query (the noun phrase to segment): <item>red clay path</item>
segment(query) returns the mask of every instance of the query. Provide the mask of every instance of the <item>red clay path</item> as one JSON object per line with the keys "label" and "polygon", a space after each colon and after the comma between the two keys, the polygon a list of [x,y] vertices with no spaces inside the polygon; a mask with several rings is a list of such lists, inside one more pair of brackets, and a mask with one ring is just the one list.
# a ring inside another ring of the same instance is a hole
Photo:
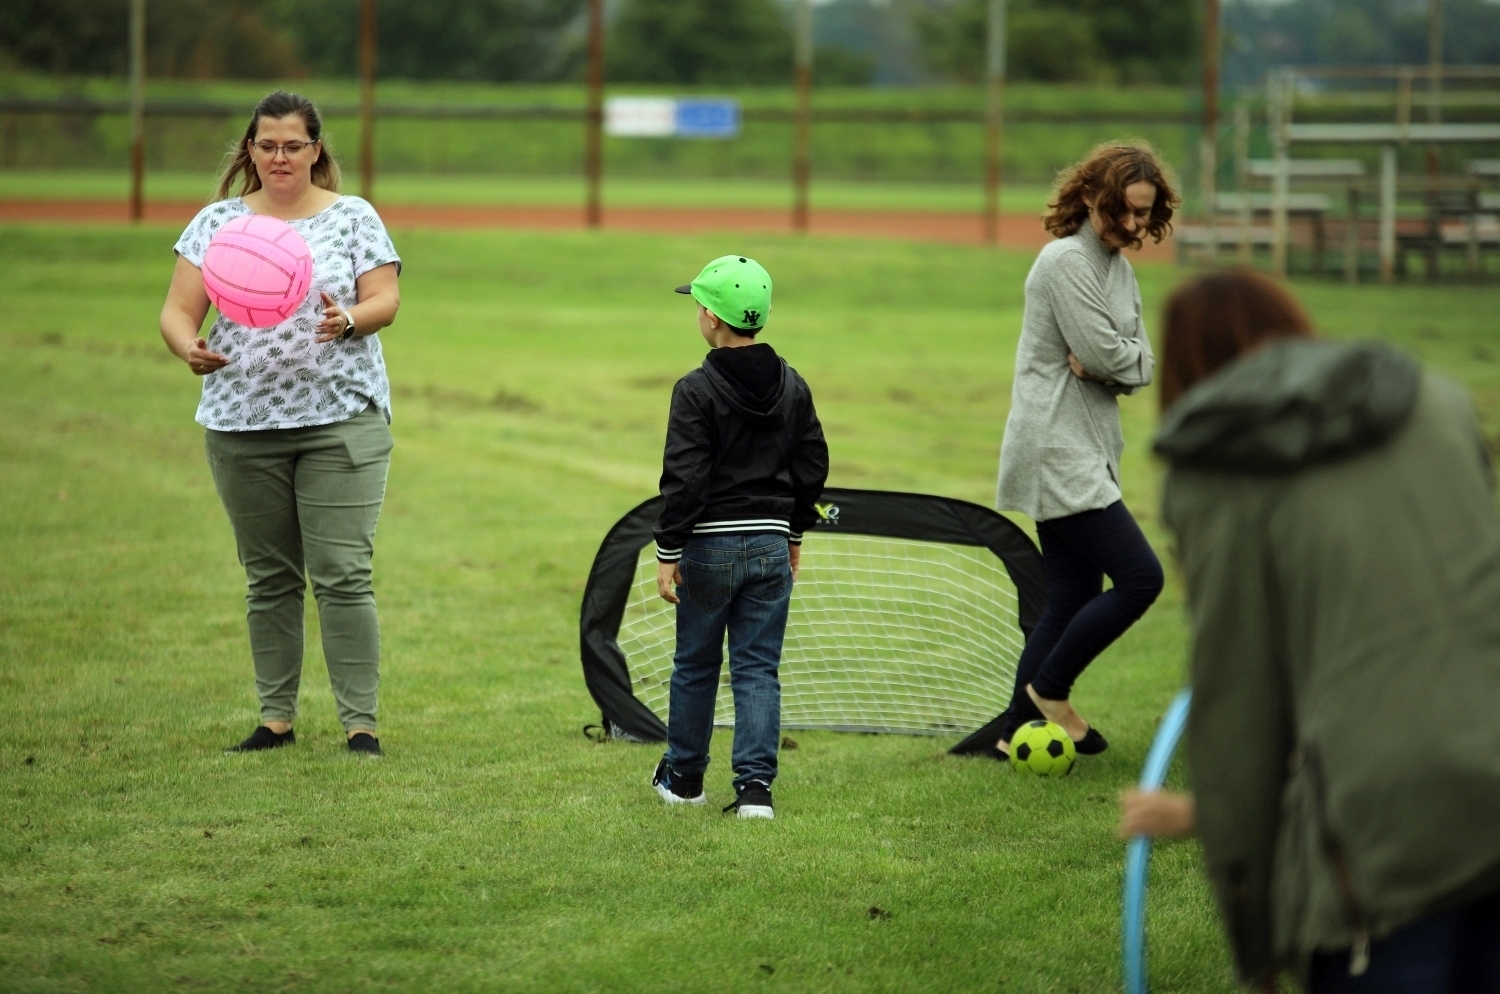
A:
{"label": "red clay path", "polygon": [[[976,216],[956,213],[887,210],[883,211],[813,209],[810,218],[810,233],[815,235],[889,238],[976,246],[982,243],[981,223]],[[788,210],[768,208],[605,207],[602,220],[605,229],[649,233],[687,234],[725,232],[789,234],[792,229]],[[391,227],[422,227],[452,229],[501,228],[540,230],[582,229],[585,218],[581,207],[549,206],[436,206],[379,204],[382,217]],[[91,200],[0,200],[0,222],[125,224],[129,218],[124,202]],[[999,240],[1004,247],[1035,250],[1051,239],[1034,215],[1002,215]],[[191,219],[202,204],[190,201],[159,201],[146,204],[146,222],[179,225]],[[1158,246],[1148,243],[1138,256],[1143,261],[1171,261],[1171,249],[1167,243]]]}

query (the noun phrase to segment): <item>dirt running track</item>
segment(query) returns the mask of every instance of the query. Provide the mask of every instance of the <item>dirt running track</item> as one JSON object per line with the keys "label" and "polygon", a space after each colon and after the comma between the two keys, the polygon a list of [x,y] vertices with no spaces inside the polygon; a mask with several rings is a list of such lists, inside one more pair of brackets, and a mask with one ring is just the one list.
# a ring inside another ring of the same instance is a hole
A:
{"label": "dirt running track", "polygon": [[[809,227],[813,235],[891,238],[965,245],[981,245],[981,229],[978,217],[955,213],[900,211],[813,210]],[[606,229],[644,233],[695,234],[716,232],[790,234],[791,226],[788,210],[765,208],[706,209],[658,207],[605,207],[602,224]],[[379,211],[389,226],[458,229],[504,228],[538,230],[575,230],[583,227],[583,208],[556,206],[434,206],[382,204]],[[0,200],[0,222],[125,224],[128,220],[127,205],[116,201],[79,200]],[[1035,216],[1008,214],[1001,217],[1000,240],[1004,247],[1034,250],[1051,240]],[[157,201],[146,204],[146,222],[184,226],[202,205],[191,201]],[[1170,261],[1173,255],[1168,241],[1159,246],[1148,243],[1136,258],[1148,262]]]}

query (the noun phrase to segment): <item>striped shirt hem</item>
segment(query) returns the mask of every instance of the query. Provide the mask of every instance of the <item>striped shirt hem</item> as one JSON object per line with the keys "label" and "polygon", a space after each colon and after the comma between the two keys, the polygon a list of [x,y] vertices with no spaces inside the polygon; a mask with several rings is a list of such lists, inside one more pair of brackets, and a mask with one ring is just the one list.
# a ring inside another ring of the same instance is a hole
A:
{"label": "striped shirt hem", "polygon": [[[790,544],[801,544],[803,534],[792,532],[789,522],[783,519],[742,519],[740,520],[701,522],[694,526],[693,535],[711,535],[778,532],[787,535]],[[683,552],[683,548],[667,549],[658,546],[656,555],[657,561],[670,563],[680,561]]]}
{"label": "striped shirt hem", "polygon": [[729,534],[774,531],[790,535],[790,524],[784,519],[742,519],[725,521],[700,522],[694,526],[693,534]]}

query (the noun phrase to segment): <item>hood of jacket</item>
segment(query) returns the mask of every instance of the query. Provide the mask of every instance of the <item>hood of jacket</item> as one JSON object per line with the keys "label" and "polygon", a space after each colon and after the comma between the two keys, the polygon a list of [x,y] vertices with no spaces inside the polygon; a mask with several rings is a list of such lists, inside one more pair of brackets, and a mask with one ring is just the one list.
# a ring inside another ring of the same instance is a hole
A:
{"label": "hood of jacket", "polygon": [[1284,473],[1345,457],[1381,445],[1406,423],[1416,403],[1421,377],[1420,366],[1411,356],[1379,342],[1342,342],[1318,339],[1287,339],[1269,345],[1239,359],[1188,392],[1168,411],[1154,444],[1155,451],[1175,467],[1251,473]]}
{"label": "hood of jacket", "polygon": [[753,345],[731,348],[717,348],[709,353],[702,365],[709,382],[735,412],[745,419],[748,425],[756,429],[773,430],[781,426],[784,420],[782,406],[787,394],[787,366],[768,343],[758,343]]}

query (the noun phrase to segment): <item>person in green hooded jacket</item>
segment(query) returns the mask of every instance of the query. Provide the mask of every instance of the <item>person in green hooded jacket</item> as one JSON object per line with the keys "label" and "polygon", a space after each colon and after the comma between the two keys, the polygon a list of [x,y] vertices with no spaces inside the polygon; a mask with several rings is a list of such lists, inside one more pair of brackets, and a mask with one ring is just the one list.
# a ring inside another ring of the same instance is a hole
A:
{"label": "person in green hooded jacket", "polygon": [[1196,827],[1240,978],[1272,990],[1278,971],[1295,970],[1311,991],[1479,994],[1500,991],[1500,529],[1486,444],[1466,390],[1384,343],[1318,340],[1297,303],[1274,282],[1249,272],[1202,275],[1175,291],[1166,308],[1160,381],[1164,420],[1154,448],[1170,464],[1163,495],[1164,520],[1173,534],[1191,612],[1193,705],[1185,742],[1194,799],[1126,797],[1126,831]]}

